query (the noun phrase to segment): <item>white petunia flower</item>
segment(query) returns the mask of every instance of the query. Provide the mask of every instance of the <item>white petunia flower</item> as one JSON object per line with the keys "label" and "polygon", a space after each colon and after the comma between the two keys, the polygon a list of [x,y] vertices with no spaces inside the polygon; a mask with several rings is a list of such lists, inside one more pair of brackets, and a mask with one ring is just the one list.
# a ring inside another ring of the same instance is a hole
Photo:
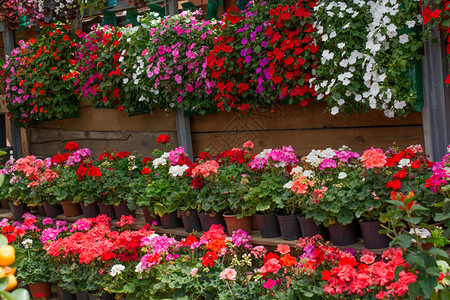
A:
{"label": "white petunia flower", "polygon": [[109,274],[113,277],[115,277],[117,275],[122,273],[122,272],[125,268],[126,267],[120,264],[118,264],[114,265],[111,269],[111,270]]}
{"label": "white petunia flower", "polygon": [[407,21],[406,24],[408,27],[409,28],[413,28],[416,24],[417,23],[413,20],[411,21]]}
{"label": "white petunia flower", "polygon": [[330,34],[330,39],[336,37],[337,35],[335,31],[332,31]]}
{"label": "white petunia flower", "polygon": [[331,114],[334,115],[338,114],[339,112],[339,108],[336,106],[331,109]]}
{"label": "white petunia flower", "polygon": [[409,40],[408,34],[404,34],[400,36],[399,37],[399,41],[401,44],[405,44],[410,41]]}

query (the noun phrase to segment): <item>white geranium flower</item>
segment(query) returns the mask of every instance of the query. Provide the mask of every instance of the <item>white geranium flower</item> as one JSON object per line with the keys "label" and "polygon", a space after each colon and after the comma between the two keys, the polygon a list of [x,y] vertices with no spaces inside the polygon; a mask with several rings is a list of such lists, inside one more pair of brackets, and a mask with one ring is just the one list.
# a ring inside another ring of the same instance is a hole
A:
{"label": "white geranium flower", "polygon": [[125,268],[126,267],[120,264],[118,264],[114,265],[111,269],[111,270],[109,274],[113,277],[115,277],[117,275],[122,273],[122,272]]}
{"label": "white geranium flower", "polygon": [[183,165],[181,166],[178,165],[174,166],[170,166],[169,169],[169,174],[170,174],[174,177],[182,177],[185,172],[189,167],[187,165]]}
{"label": "white geranium flower", "polygon": [[307,178],[313,178],[315,175],[314,171],[310,170],[306,170],[303,172],[303,176],[305,176]]}
{"label": "white geranium flower", "polygon": [[319,153],[320,156],[324,158],[328,158],[330,159],[334,157],[335,157],[336,153],[333,149],[329,147],[330,148],[327,148]]}
{"label": "white geranium flower", "polygon": [[28,249],[32,247],[33,241],[34,240],[32,240],[28,238],[29,239],[25,239],[22,243],[23,247],[26,249]]}
{"label": "white geranium flower", "polygon": [[343,172],[340,172],[338,175],[338,179],[343,179],[347,177],[347,173]]}
{"label": "white geranium flower", "polygon": [[290,174],[291,175],[298,174],[302,172],[303,172],[303,168],[299,166],[294,167],[291,171]]}
{"label": "white geranium flower", "polygon": [[[419,238],[425,239],[432,236],[429,230],[428,230],[424,228],[411,228],[409,232],[411,234],[416,234],[414,235],[421,237]],[[417,241],[414,239],[412,239],[412,242],[416,243]]]}
{"label": "white geranium flower", "polygon": [[399,41],[401,44],[405,44],[410,41],[409,40],[408,34],[404,34],[400,36],[399,37]]}
{"label": "white geranium flower", "polygon": [[293,185],[293,181],[290,181],[286,183],[283,187],[289,189],[291,189]]}
{"label": "white geranium flower", "polygon": [[409,166],[411,161],[409,160],[411,159],[406,159],[404,158],[400,160],[398,164],[398,167],[401,168]]}
{"label": "white geranium flower", "polygon": [[135,272],[138,273],[143,273],[144,271],[144,269],[142,267],[142,262],[139,262],[136,266],[135,268]]}
{"label": "white geranium flower", "polygon": [[389,118],[393,118],[394,116],[394,111],[390,110],[385,110],[384,112],[385,116]]}

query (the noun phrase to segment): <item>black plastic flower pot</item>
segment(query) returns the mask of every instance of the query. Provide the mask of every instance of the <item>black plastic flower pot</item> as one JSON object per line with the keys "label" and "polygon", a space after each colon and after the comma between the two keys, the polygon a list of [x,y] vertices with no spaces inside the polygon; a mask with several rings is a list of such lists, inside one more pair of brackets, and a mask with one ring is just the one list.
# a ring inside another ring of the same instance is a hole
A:
{"label": "black plastic flower pot", "polygon": [[160,225],[161,223],[160,218],[159,216],[153,217],[148,208],[143,208],[143,212],[146,223],[151,224],[149,225],[154,225],[155,223],[153,222],[156,222],[156,225]]}
{"label": "black plastic flower pot", "polygon": [[56,289],[57,291],[58,299],[63,300],[75,300],[77,299],[76,294],[73,294],[66,290],[60,287],[57,287]]}
{"label": "black plastic flower pot", "polygon": [[296,240],[300,238],[301,236],[301,231],[299,223],[296,215],[277,215],[278,222],[280,227],[281,235],[284,240]]}
{"label": "black plastic flower pot", "polygon": [[222,214],[217,213],[213,214],[199,213],[198,215],[200,220],[203,231],[208,231],[212,225],[220,225],[224,226],[224,222],[223,219]]}
{"label": "black plastic flower pot", "polygon": [[367,221],[359,220],[359,224],[361,229],[363,239],[365,248],[372,249],[380,249],[389,247],[390,238],[385,234],[378,234],[379,230],[382,230],[381,222],[377,221]]}
{"label": "black plastic flower pot", "polygon": [[256,218],[261,237],[264,238],[272,238],[281,236],[281,233],[279,225],[276,214],[272,213],[273,214],[255,214]]}
{"label": "black plastic flower pot", "polygon": [[164,229],[172,229],[179,228],[181,225],[180,219],[177,216],[177,212],[170,212],[172,213],[167,213],[162,216],[161,217],[161,224]]}
{"label": "black plastic flower pot", "polygon": [[198,232],[202,231],[202,227],[197,212],[193,210],[190,210],[186,211],[180,211],[183,224],[183,226],[186,232],[190,233],[194,231]]}
{"label": "black plastic flower pot", "polygon": [[81,205],[81,207],[84,217],[89,218],[93,218],[97,217],[100,213],[97,203],[92,203],[86,206],[84,203],[80,203]]}
{"label": "black plastic flower pot", "polygon": [[24,213],[29,212],[29,209],[27,205],[23,203],[21,203],[17,205],[14,204],[14,202],[10,201],[8,203],[14,219],[17,220],[21,220]]}
{"label": "black plastic flower pot", "polygon": [[100,203],[97,203],[99,210],[100,214],[104,214],[112,220],[116,219],[116,217],[114,207],[113,205],[107,205],[103,203],[99,202]]}
{"label": "black plastic flower pot", "polygon": [[78,291],[76,294],[76,299],[79,300],[89,300],[89,294],[86,292],[82,291]]}
{"label": "black plastic flower pot", "polygon": [[130,215],[136,218],[136,212],[128,209],[127,202],[123,201],[125,202],[121,202],[118,206],[114,206],[114,211],[117,219],[120,220],[122,216],[128,216]]}
{"label": "black plastic flower pot", "polygon": [[329,225],[330,236],[331,238],[332,243],[336,246],[345,246],[355,244],[357,241],[357,234],[354,222],[351,223],[346,225],[343,225],[337,222],[334,223]]}
{"label": "black plastic flower pot", "polygon": [[298,216],[298,219],[303,237],[312,237],[316,235],[321,235],[324,240],[329,240],[329,233],[327,229],[327,228],[322,225],[317,225],[314,220],[315,219]]}
{"label": "black plastic flower pot", "polygon": [[44,202],[44,206],[45,212],[47,217],[52,218],[56,218],[58,215],[63,214],[63,210],[61,205],[59,204],[49,204],[48,202]]}
{"label": "black plastic flower pot", "polygon": [[46,217],[46,214],[44,205],[38,205],[37,208],[38,211],[40,216],[45,217]]}

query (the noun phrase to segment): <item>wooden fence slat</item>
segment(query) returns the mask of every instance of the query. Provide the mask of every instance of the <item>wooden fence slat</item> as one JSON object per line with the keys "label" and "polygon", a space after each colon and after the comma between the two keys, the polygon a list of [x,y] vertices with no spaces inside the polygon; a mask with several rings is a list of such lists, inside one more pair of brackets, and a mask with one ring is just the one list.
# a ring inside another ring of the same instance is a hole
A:
{"label": "wooden fence slat", "polygon": [[193,133],[204,132],[217,132],[227,130],[282,130],[291,129],[356,127],[388,126],[411,125],[422,125],[422,118],[420,113],[413,113],[406,117],[392,118],[386,118],[382,112],[377,111],[344,117],[343,115],[333,116],[328,113],[322,113],[325,109],[325,104],[321,103],[311,103],[305,108],[297,106],[280,106],[273,112],[267,110],[264,112],[254,112],[244,115],[240,115],[237,113],[222,112],[204,116],[197,116],[191,117],[191,129]]}
{"label": "wooden fence slat", "polygon": [[362,152],[371,147],[378,147],[386,149],[395,142],[398,147],[406,147],[412,144],[423,144],[423,139],[422,126],[411,126],[368,128],[323,129],[298,130],[282,131],[260,131],[238,132],[206,133],[193,133],[194,153],[197,154],[205,148],[210,150],[211,154],[215,155],[219,152],[236,147],[242,147],[243,143],[248,140],[253,141],[255,145],[254,152],[257,153],[266,148],[279,148],[285,145],[290,145],[294,147],[296,154],[302,156],[307,154],[313,149],[338,148],[344,145],[351,147],[353,151]]}

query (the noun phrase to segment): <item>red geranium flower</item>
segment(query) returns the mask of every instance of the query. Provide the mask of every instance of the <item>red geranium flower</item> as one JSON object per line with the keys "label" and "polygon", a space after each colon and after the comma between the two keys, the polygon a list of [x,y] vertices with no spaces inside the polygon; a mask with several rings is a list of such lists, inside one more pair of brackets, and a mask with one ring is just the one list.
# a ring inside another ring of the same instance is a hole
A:
{"label": "red geranium flower", "polygon": [[165,144],[169,143],[170,137],[168,135],[164,134],[160,135],[157,139],[157,143],[160,143]]}
{"label": "red geranium flower", "polygon": [[75,151],[79,149],[79,145],[75,142],[68,142],[65,146],[65,150],[70,151]]}
{"label": "red geranium flower", "polygon": [[97,167],[92,167],[88,170],[87,174],[88,176],[93,177],[100,177],[102,174],[99,168]]}

